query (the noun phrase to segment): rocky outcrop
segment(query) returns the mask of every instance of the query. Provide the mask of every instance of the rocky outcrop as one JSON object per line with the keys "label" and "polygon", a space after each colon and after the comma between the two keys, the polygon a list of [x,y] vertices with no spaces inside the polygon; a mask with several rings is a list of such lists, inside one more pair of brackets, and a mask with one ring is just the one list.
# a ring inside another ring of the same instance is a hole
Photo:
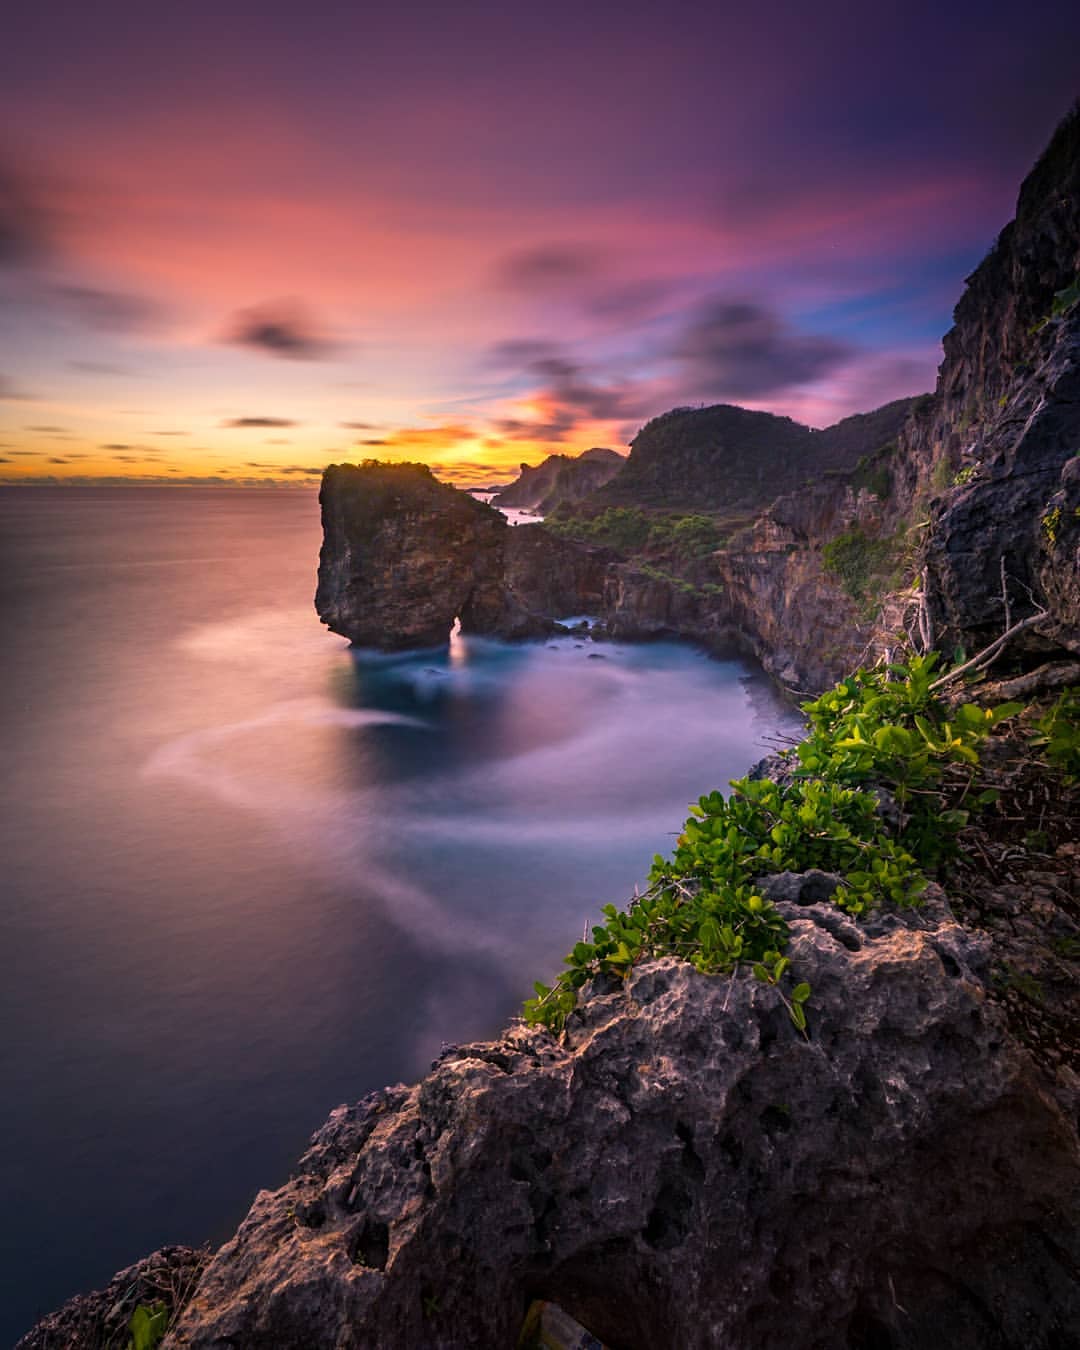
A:
{"label": "rocky outcrop", "polygon": [[937,491],[933,482],[982,461],[982,440],[993,429],[1003,441],[1025,428],[1026,416],[1038,406],[1039,381],[1028,383],[1055,344],[1064,315],[1054,316],[1056,298],[1077,282],[1080,271],[1080,108],[1078,104],[1059,126],[1047,148],[1020,188],[1015,218],[1001,232],[992,250],[966,281],[965,290],[954,311],[954,325],[943,339],[944,357],[933,397],[922,401],[904,431],[892,466],[895,502],[900,509]]}
{"label": "rocky outcrop", "polygon": [[574,505],[607,483],[624,466],[624,457],[613,450],[597,447],[585,451],[576,457],[562,454],[549,456],[540,465],[532,467],[522,462],[518,479],[499,491],[492,501],[498,506],[550,513],[563,504]]}
{"label": "rocky outcrop", "polygon": [[601,600],[604,570],[612,555],[555,537],[537,526],[510,527],[502,514],[465,493],[437,481],[425,465],[368,463],[363,465],[334,465],[325,471],[320,497],[324,533],[315,603],[319,616],[328,627],[359,645],[398,649],[444,645],[456,620],[464,631],[507,637],[539,636],[554,629],[554,619]]}
{"label": "rocky outcrop", "polygon": [[620,1350],[879,1347],[1023,1350],[1080,1346],[1077,1137],[983,992],[988,943],[959,927],[939,900],[914,924],[893,917],[856,928],[830,905],[807,903],[821,888],[788,886],[794,970],[814,988],[809,1037],[796,1032],[776,991],[750,977],[707,977],[671,960],[642,965],[618,992],[593,991],[571,1018],[564,1041],[517,1026],[495,1042],[451,1048],[417,1087],[393,1087],[333,1113],[285,1187],[261,1194],[234,1238],[218,1252],[167,1344],[192,1350],[399,1346],[443,1350],[513,1345],[531,1297],[551,1298]]}
{"label": "rocky outcrop", "polygon": [[323,532],[315,606],[324,624],[358,644],[392,648],[443,644],[455,620],[466,610],[489,615],[502,611],[501,571],[507,524],[504,518],[473,498],[439,483],[424,464],[332,465],[326,470],[320,492]]}

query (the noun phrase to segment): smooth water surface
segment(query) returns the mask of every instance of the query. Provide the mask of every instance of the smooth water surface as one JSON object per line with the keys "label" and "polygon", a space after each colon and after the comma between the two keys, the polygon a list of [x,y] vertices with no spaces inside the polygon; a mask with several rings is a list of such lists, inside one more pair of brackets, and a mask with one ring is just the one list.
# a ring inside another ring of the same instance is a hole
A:
{"label": "smooth water surface", "polygon": [[604,902],[624,900],[680,826],[690,799],[742,772],[764,752],[763,737],[793,721],[744,662],[713,660],[682,644],[608,645],[571,639],[515,646],[456,639],[449,650],[393,659],[355,653],[320,627],[311,605],[320,535],[315,495],[297,491],[134,489],[0,489],[0,677],[3,738],[0,1032],[2,1227],[0,1343],[10,1344],[38,1314],[165,1242],[221,1241],[243,1215],[257,1188],[278,1184],[328,1110],[383,1083],[419,1076],[443,1042],[493,1035],[537,979],[549,976]]}

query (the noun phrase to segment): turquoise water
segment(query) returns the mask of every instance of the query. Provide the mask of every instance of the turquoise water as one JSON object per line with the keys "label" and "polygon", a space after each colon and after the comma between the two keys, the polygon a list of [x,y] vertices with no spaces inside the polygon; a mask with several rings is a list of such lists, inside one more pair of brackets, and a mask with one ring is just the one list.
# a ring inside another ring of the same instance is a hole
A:
{"label": "turquoise water", "polygon": [[789,716],[744,661],[712,659],[683,644],[609,645],[570,639],[513,646],[473,638],[403,659],[354,652],[319,626],[311,605],[320,532],[314,494],[269,491],[0,489],[0,686],[6,768],[0,822],[4,980],[0,986],[0,1071],[5,1090],[0,1156],[10,1221],[3,1225],[1,1343],[11,1342],[39,1313],[165,1242],[221,1241],[261,1187],[276,1184],[330,1108],[384,1083],[419,1076],[443,1043],[493,1034],[538,978],[549,975],[604,902],[625,900],[657,851],[667,851],[693,797],[746,770]]}

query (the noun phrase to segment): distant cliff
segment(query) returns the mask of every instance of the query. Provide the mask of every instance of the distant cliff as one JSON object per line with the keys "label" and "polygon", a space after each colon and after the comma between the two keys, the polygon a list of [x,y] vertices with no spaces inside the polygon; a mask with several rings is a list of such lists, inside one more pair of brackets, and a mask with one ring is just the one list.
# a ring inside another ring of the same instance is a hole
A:
{"label": "distant cliff", "polygon": [[624,466],[624,457],[612,450],[598,447],[584,451],[580,456],[551,455],[535,468],[522,463],[518,479],[499,492],[493,499],[495,506],[531,510],[546,514],[563,504],[576,504],[603,486]]}
{"label": "distant cliff", "polygon": [[687,511],[715,510],[729,515],[750,513],[765,508],[781,493],[799,488],[827,473],[854,471],[861,457],[874,455],[896,438],[915,400],[905,399],[845,420],[820,432],[787,418],[726,404],[691,409],[681,407],[649,421],[632,441],[630,454],[620,472],[587,499],[589,508],[632,505]]}

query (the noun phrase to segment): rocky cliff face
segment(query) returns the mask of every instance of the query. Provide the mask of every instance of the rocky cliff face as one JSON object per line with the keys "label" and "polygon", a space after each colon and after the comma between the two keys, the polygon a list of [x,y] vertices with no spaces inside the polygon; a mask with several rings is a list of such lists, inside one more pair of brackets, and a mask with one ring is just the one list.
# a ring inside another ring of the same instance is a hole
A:
{"label": "rocky cliff face", "polygon": [[1080,497],[1074,461],[1080,447],[1080,106],[1062,124],[1020,191],[1015,219],[1002,232],[993,250],[969,279],[944,342],[945,355],[934,397],[906,427],[892,465],[894,484],[890,505],[894,515],[926,514],[925,583],[938,640],[979,645],[1004,628],[1001,572],[1004,567],[1011,619],[1047,607],[1049,618],[1029,641],[1044,648],[1080,649],[1080,615],[1077,610],[1075,578],[1080,562]]}
{"label": "rocky cliff face", "polygon": [[607,483],[624,466],[624,458],[613,450],[597,447],[585,451],[579,456],[551,455],[535,468],[522,463],[518,479],[498,493],[493,500],[497,506],[539,511],[546,514],[563,504],[576,504]]}

